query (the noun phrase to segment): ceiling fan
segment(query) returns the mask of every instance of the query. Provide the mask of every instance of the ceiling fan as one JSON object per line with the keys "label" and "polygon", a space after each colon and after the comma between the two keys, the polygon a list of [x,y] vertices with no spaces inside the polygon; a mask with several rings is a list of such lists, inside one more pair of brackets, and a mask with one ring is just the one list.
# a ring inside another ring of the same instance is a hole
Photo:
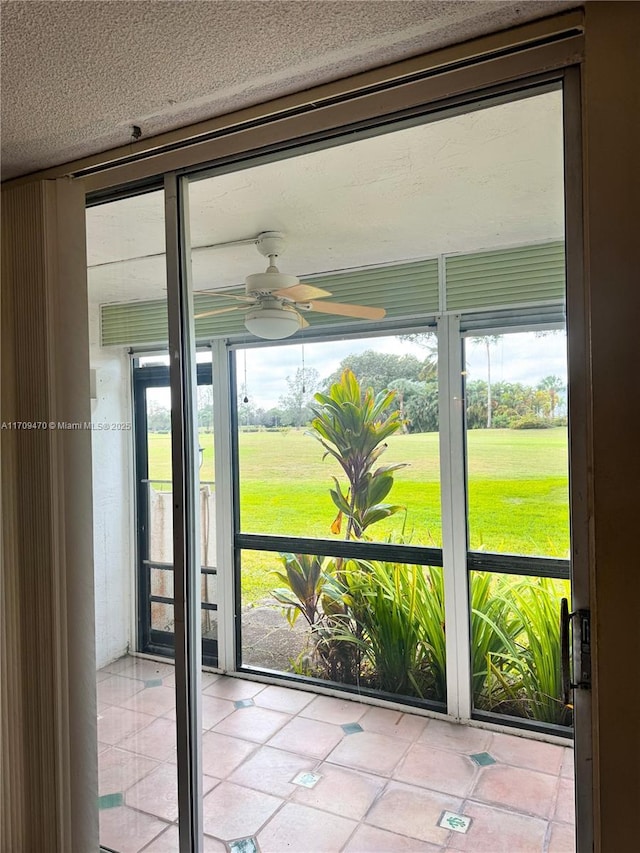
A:
{"label": "ceiling fan", "polygon": [[276,340],[289,337],[299,330],[310,326],[302,314],[310,311],[360,319],[377,320],[384,318],[386,311],[382,308],[325,301],[325,297],[333,295],[329,291],[310,285],[301,283],[296,276],[281,273],[276,266],[276,259],[283,253],[285,246],[284,236],[281,232],[270,231],[259,234],[254,243],[261,254],[270,260],[266,272],[249,275],[246,279],[246,294],[241,296],[212,291],[197,291],[198,293],[232,299],[245,304],[204,312],[196,315],[196,319],[239,310],[245,311],[245,326],[249,332],[260,338]]}

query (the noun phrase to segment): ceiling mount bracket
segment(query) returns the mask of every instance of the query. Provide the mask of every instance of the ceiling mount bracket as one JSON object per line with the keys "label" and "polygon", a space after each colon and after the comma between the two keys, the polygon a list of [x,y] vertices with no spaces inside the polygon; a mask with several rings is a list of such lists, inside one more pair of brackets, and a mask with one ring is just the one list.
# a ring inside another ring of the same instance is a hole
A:
{"label": "ceiling mount bracket", "polygon": [[260,254],[266,257],[276,257],[284,253],[286,245],[283,233],[278,231],[266,231],[260,233],[255,241],[256,247]]}

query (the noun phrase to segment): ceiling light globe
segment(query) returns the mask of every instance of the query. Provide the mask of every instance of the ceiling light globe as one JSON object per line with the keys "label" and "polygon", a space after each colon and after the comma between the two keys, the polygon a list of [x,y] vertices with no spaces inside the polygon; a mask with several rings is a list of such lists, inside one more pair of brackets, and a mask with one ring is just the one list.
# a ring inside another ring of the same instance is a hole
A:
{"label": "ceiling light globe", "polygon": [[245,326],[249,332],[257,337],[270,340],[276,340],[289,337],[300,329],[300,320],[297,314],[292,308],[282,306],[277,308],[256,308],[248,312],[245,316]]}

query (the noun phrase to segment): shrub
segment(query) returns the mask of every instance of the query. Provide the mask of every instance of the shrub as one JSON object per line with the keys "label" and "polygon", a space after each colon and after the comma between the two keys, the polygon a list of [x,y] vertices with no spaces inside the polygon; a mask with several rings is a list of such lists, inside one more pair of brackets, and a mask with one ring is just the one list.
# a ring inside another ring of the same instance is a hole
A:
{"label": "shrub", "polygon": [[559,606],[561,594],[567,595],[566,582],[542,578],[512,578],[487,572],[474,575],[472,583],[472,634],[473,694],[475,707],[562,725],[570,724],[571,712],[561,701]]}
{"label": "shrub", "polygon": [[444,591],[442,569],[382,561],[350,561],[344,571],[350,612],[360,628],[359,644],[372,669],[372,685],[386,692],[446,701],[446,661],[444,623]]}
{"label": "shrub", "polygon": [[553,422],[535,415],[529,414],[512,420],[510,423],[510,429],[547,429],[554,426]]}
{"label": "shrub", "polygon": [[513,416],[505,413],[499,413],[493,415],[492,422],[492,427],[497,429],[506,428],[510,427],[514,420]]}

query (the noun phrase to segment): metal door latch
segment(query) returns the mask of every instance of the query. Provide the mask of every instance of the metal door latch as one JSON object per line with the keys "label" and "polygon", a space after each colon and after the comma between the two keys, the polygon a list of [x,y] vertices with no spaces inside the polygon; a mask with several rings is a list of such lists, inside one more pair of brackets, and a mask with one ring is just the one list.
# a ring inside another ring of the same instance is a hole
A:
{"label": "metal door latch", "polygon": [[[591,689],[591,631],[590,610],[569,611],[568,600],[564,597],[561,601],[560,628],[562,681],[562,700],[567,705],[571,703],[571,689]],[[576,680],[572,680],[572,671]],[[573,655],[570,653],[573,646]]]}

